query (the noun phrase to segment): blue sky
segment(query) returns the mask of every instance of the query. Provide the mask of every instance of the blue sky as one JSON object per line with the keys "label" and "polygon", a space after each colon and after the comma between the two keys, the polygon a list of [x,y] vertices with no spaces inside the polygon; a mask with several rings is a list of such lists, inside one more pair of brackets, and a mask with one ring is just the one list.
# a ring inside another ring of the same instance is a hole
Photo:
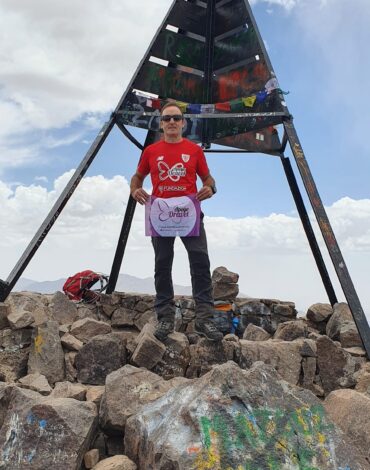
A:
{"label": "blue sky", "polygon": [[[2,215],[0,225],[3,234],[0,249],[3,254],[0,277],[6,277],[38,227],[68,178],[68,172],[80,162],[99,129],[116,105],[155,31],[170,5],[171,0],[139,0],[130,5],[112,0],[84,2],[68,0],[62,5],[44,0],[34,0],[32,4],[3,0],[0,5],[0,198]],[[370,69],[368,56],[370,5],[367,0],[254,0],[252,7],[282,89],[288,91],[287,102],[309,164],[365,309],[370,312],[370,298],[367,287],[370,269],[370,196],[369,192],[370,152],[367,143],[370,101],[367,86]],[[240,273],[240,291],[252,296],[287,298],[303,309],[311,303],[327,300],[310,254],[279,159],[263,155],[208,155],[208,162],[218,186],[218,194],[202,206],[208,217],[208,234],[212,267],[224,265]],[[135,169],[139,153],[118,130],[113,130],[88,173],[88,177],[23,275],[40,280],[57,278],[88,267],[108,273],[128,193],[127,182]],[[142,277],[150,276],[153,268],[149,240],[142,236],[142,212],[138,209],[123,271]],[[189,284],[187,262],[181,245],[174,269],[175,283]],[[143,142],[145,133],[134,129],[134,134]]]}

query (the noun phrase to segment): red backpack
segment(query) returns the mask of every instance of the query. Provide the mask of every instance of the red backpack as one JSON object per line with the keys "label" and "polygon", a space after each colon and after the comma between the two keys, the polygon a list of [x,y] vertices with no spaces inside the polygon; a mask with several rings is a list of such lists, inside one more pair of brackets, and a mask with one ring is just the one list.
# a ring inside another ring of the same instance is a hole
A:
{"label": "red backpack", "polygon": [[[64,293],[68,296],[70,300],[74,301],[78,301],[93,302],[100,299],[100,295],[98,294],[102,292],[106,289],[108,281],[108,277],[90,270],[86,270],[75,274],[67,279],[63,286]],[[93,285],[100,280],[100,289],[93,291],[90,290]]]}

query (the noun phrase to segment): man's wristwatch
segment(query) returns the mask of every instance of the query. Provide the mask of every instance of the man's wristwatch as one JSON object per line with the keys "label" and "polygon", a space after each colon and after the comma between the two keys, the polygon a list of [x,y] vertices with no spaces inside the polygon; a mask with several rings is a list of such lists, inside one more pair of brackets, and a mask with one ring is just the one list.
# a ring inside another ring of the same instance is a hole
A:
{"label": "man's wristwatch", "polygon": [[217,190],[216,185],[210,185],[210,187],[213,193],[213,195],[216,194]]}

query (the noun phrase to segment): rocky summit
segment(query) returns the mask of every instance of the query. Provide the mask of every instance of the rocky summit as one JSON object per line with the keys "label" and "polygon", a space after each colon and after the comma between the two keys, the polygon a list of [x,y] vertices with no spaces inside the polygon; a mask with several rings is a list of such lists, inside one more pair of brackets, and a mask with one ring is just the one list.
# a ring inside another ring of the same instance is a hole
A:
{"label": "rocky summit", "polygon": [[95,304],[73,303],[60,292],[50,295],[26,292],[12,293],[0,307],[0,470],[88,470],[370,470],[370,365],[348,306],[342,302],[333,306],[320,303],[310,306],[305,316],[298,316],[293,302],[268,299],[238,297],[238,275],[220,266],[212,275],[215,303],[215,320],[225,337],[222,342],[214,344],[194,332],[194,303],[190,297],[176,296],[175,330],[163,344],[153,334],[156,322],[153,296],[121,292],[103,296]]}

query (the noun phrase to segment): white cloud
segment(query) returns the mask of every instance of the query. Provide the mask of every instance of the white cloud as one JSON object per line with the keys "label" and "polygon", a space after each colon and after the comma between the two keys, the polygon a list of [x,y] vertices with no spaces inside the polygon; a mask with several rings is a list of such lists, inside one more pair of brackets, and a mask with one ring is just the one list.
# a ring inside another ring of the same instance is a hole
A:
{"label": "white cloud", "polygon": [[[258,297],[276,297],[296,301],[300,308],[305,308],[312,303],[327,300],[298,217],[284,214],[272,214],[266,217],[248,217],[237,219],[210,217],[205,219],[212,266],[224,265],[240,274],[240,288],[243,293]],[[101,176],[87,177],[82,181],[26,271],[26,277],[42,280],[60,278],[87,267],[109,273],[129,194],[129,185],[125,178],[117,175],[111,178]],[[3,253],[0,276],[6,278],[48,212],[73,174],[72,169],[55,180],[52,191],[37,185],[12,187],[0,182],[0,204],[2,208],[0,248]],[[358,200],[344,198],[326,208],[340,246],[349,262],[348,269],[354,268],[353,280],[366,307],[370,313],[370,298],[367,285],[370,256],[370,199]],[[121,271],[142,277],[151,276],[153,271],[153,254],[149,239],[144,236],[144,209],[138,205]],[[190,284],[185,250],[178,240],[174,269],[174,277],[177,283]],[[327,261],[332,279],[336,278],[328,260]]]}

